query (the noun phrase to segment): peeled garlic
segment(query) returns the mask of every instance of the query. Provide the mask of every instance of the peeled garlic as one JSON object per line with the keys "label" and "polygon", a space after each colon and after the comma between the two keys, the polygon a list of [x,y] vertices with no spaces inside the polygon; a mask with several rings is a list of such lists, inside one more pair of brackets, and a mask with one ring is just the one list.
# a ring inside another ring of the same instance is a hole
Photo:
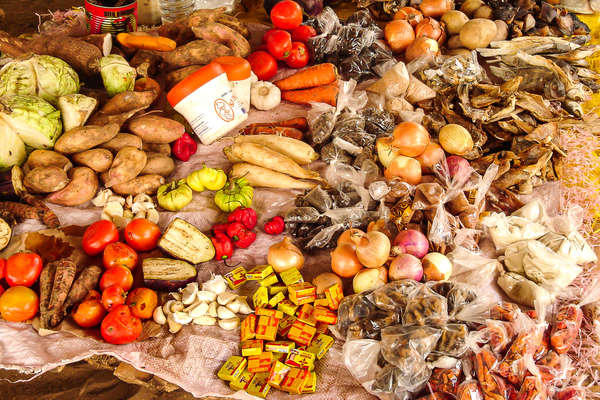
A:
{"label": "peeled garlic", "polygon": [[183,326],[182,324],[178,323],[173,319],[173,315],[171,314],[170,313],[167,317],[167,321],[169,328],[169,332],[173,334],[174,334],[180,331]]}
{"label": "peeled garlic", "polygon": [[205,315],[197,318],[194,318],[192,322],[197,325],[211,326],[216,324],[217,321],[216,318]]}
{"label": "peeled garlic", "polygon": [[165,302],[162,307],[164,314],[166,314],[167,315],[172,313],[171,308],[176,301],[177,300],[169,300]]}
{"label": "peeled garlic", "polygon": [[125,198],[125,203],[128,208],[131,208],[133,203],[133,197],[132,195],[128,195],[126,199]]}
{"label": "peeled garlic", "polygon": [[200,317],[207,314],[209,307],[210,306],[206,303],[199,303],[199,304],[190,310],[189,313],[190,317],[195,318]]}
{"label": "peeled garlic", "polygon": [[239,296],[236,300],[240,305],[239,311],[238,312],[245,315],[253,313],[255,311],[248,305],[247,300],[248,299],[244,296]]}
{"label": "peeled garlic", "polygon": [[239,325],[240,320],[237,316],[233,318],[227,319],[220,319],[218,322],[219,326],[223,329],[227,330],[231,330],[236,329]]}
{"label": "peeled garlic", "polygon": [[208,307],[207,314],[212,317],[217,317],[217,302],[214,301],[210,303]]}
{"label": "peeled garlic", "polygon": [[235,313],[232,312],[232,311],[227,308],[223,306],[219,306],[217,309],[217,315],[219,319],[228,319],[236,317]]}
{"label": "peeled garlic", "polygon": [[185,308],[183,303],[180,301],[176,301],[171,305],[170,310],[172,313],[181,312]]}
{"label": "peeled garlic", "polygon": [[116,202],[120,204],[121,206],[125,206],[125,202],[126,202],[124,198],[120,196],[116,195],[112,195],[108,197],[107,202],[108,203],[112,202]]}
{"label": "peeled garlic", "polygon": [[161,307],[159,306],[154,309],[153,315],[153,319],[156,323],[160,325],[164,325],[167,321],[167,319]]}
{"label": "peeled garlic", "polygon": [[197,282],[193,282],[186,285],[186,287],[182,290],[181,295],[181,301],[182,301],[184,305],[189,305],[193,303],[197,298],[198,286]]}
{"label": "peeled garlic", "polygon": [[202,290],[210,291],[218,295],[226,291],[228,286],[224,278],[220,275],[214,275],[211,279],[207,281],[202,284]]}
{"label": "peeled garlic", "polygon": [[124,212],[123,205],[116,201],[110,201],[108,202],[107,202],[104,208],[103,212],[112,217],[116,217],[118,216],[123,217]]}
{"label": "peeled garlic", "polygon": [[133,197],[133,203],[144,203],[149,202],[153,204],[152,198],[148,195],[144,193],[140,193]]}
{"label": "peeled garlic", "polygon": [[113,194],[112,190],[108,189],[104,189],[104,190],[99,191],[95,198],[92,200],[92,204],[97,207],[103,207],[105,206],[107,202],[109,197]]}
{"label": "peeled garlic", "polygon": [[153,208],[146,211],[146,219],[156,224],[159,222],[159,214],[157,210]]}
{"label": "peeled garlic", "polygon": [[171,315],[173,316],[173,320],[178,323],[184,325],[191,323],[192,319],[192,318],[189,314],[182,311],[177,311],[179,312],[175,312]]}
{"label": "peeled garlic", "polygon": [[226,307],[234,313],[238,313],[240,309],[241,305],[237,298],[235,300],[226,305]]}
{"label": "peeled garlic", "polygon": [[237,298],[236,294],[232,292],[223,292],[217,296],[217,302],[221,305],[226,305],[233,301]]}
{"label": "peeled garlic", "polygon": [[173,299],[177,301],[181,301],[182,298],[180,293],[178,292],[172,292],[168,294],[173,298]]}
{"label": "peeled garlic", "polygon": [[140,211],[139,211],[133,215],[132,219],[145,219],[146,217],[146,211],[142,210]]}
{"label": "peeled garlic", "polygon": [[205,290],[203,285],[203,290],[197,292],[197,296],[200,301],[205,302],[214,302],[217,296],[215,293]]}

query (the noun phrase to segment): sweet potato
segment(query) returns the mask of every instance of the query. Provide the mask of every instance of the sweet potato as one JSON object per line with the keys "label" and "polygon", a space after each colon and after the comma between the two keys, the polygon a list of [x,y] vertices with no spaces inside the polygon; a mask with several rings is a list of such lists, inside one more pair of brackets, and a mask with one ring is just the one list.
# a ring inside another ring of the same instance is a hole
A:
{"label": "sweet potato", "polygon": [[52,287],[52,291],[48,305],[49,327],[54,327],[58,325],[64,316],[64,303],[66,299],[74,280],[76,272],[76,266],[74,262],[68,259],[62,259],[57,261],[56,262],[56,272],[54,278],[54,282]]}
{"label": "sweet potato", "polygon": [[159,186],[165,183],[165,178],[159,175],[141,175],[128,182],[114,185],[111,189],[116,193],[122,195],[136,195],[141,193],[145,193],[151,195],[155,194]]}
{"label": "sweet potato", "polygon": [[86,166],[99,173],[107,171],[110,167],[112,163],[113,159],[113,155],[109,150],[102,148],[94,148],[86,151],[74,154],[72,156],[73,161],[78,164]]}
{"label": "sweet potato", "polygon": [[108,188],[114,185],[124,183],[132,180],[141,172],[145,165],[147,160],[147,157],[145,152],[134,147],[125,147],[116,154],[110,169],[106,172],[107,176],[106,180],[103,184]]}
{"label": "sweet potato", "polygon": [[75,167],[69,171],[69,176],[71,180],[68,185],[61,190],[55,192],[47,196],[46,200],[52,203],[67,206],[75,206],[83,204],[91,200],[95,195],[98,189],[98,178],[95,172],[90,168],[84,166],[80,167]]}
{"label": "sweet potato", "polygon": [[100,50],[103,56],[107,56],[110,55],[113,47],[112,38],[110,33],[106,33],[104,34],[92,34],[85,36],[81,37],[82,40],[95,46]]}
{"label": "sweet potato", "polygon": [[49,303],[56,270],[56,263],[52,262],[46,264],[43,268],[40,274],[39,279],[39,299],[40,321],[43,328],[48,328],[48,305]]}
{"label": "sweet potato", "polygon": [[183,124],[171,119],[155,115],[149,114],[134,119],[128,123],[129,131],[138,136],[146,143],[156,143],[163,144],[170,143],[176,140],[185,133],[185,128]]}
{"label": "sweet potato", "polygon": [[116,136],[119,130],[119,125],[115,124],[109,124],[104,126],[92,125],[88,125],[71,129],[59,137],[54,146],[55,151],[69,154],[81,152],[95,147],[102,143],[104,143]]}
{"label": "sweet potato", "polygon": [[124,133],[118,133],[115,137],[108,141],[98,146],[100,147],[109,150],[114,153],[118,152],[120,150],[125,147],[134,147],[140,149],[142,148],[142,139],[138,136],[132,134]]}
{"label": "sweet potato", "polygon": [[37,193],[51,193],[63,189],[69,182],[66,172],[62,168],[55,166],[49,166],[45,167],[38,167],[33,169],[26,174],[24,178],[24,185],[30,192]]}
{"label": "sweet potato", "polygon": [[65,171],[68,171],[73,165],[69,159],[63,155],[59,153],[49,150],[43,150],[39,149],[33,151],[28,157],[27,161],[23,166],[23,171],[26,173],[33,169],[38,167],[42,167],[55,166],[61,168]]}
{"label": "sweet potato", "polygon": [[181,68],[168,72],[165,76],[165,84],[168,90],[184,79],[204,66],[202,65],[190,65],[185,67]]}
{"label": "sweet potato", "polygon": [[149,143],[143,142],[142,149],[147,152],[153,152],[162,154],[166,155],[170,155],[171,153],[171,146],[168,144],[161,144]]}
{"label": "sweet potato", "polygon": [[225,45],[205,40],[194,40],[169,52],[156,52],[162,57],[167,69],[171,70],[191,65],[206,64],[210,63],[216,57],[233,55],[233,51]]}
{"label": "sweet potato", "polygon": [[188,26],[192,27],[197,26],[211,22],[216,22],[224,25],[236,31],[246,38],[250,37],[248,29],[244,23],[237,18],[226,13],[227,11],[225,7],[221,7],[214,9],[201,9],[193,12],[188,19]]}
{"label": "sweet potato", "polygon": [[187,18],[181,18],[176,21],[168,23],[162,24],[156,31],[159,36],[167,37],[173,40],[180,46],[194,39],[194,35],[189,26]]}
{"label": "sweet potato", "polygon": [[33,53],[43,55],[50,55],[62,59],[75,69],[76,71],[88,76],[93,76],[98,74],[99,70],[99,60],[102,56],[100,49],[94,45],[77,38],[45,35],[41,35],[25,43],[26,48]]}
{"label": "sweet potato", "polygon": [[144,77],[151,76],[155,76],[158,71],[158,67],[161,61],[161,57],[148,50],[138,50],[134,56],[129,63],[132,67],[136,68],[137,74]]}
{"label": "sweet potato", "polygon": [[147,160],[146,164],[144,168],[141,172],[141,174],[155,174],[167,177],[169,175],[173,172],[175,168],[175,164],[172,158],[166,155],[159,153],[147,153]]}
{"label": "sweet potato", "polygon": [[102,268],[96,265],[92,265],[85,268],[79,275],[73,284],[68,294],[67,299],[64,305],[64,310],[67,310],[74,305],[82,301],[88,293],[88,292],[96,287],[102,273]]}
{"label": "sweet potato", "polygon": [[90,117],[88,124],[104,125],[114,123],[120,127],[124,122],[136,113],[145,109],[151,105],[158,95],[153,91],[126,91],[116,95],[106,102],[100,110]]}
{"label": "sweet potato", "polygon": [[250,44],[246,38],[236,31],[225,25],[215,22],[210,22],[191,27],[196,37],[225,45],[233,51],[233,56],[245,57],[249,55],[251,50]]}

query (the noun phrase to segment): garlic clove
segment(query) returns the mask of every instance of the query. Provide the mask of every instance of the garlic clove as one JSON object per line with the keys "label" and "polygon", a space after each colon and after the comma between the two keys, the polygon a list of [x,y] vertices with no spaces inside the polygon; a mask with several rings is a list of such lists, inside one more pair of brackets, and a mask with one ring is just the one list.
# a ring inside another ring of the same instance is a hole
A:
{"label": "garlic clove", "polygon": [[192,317],[188,314],[184,312],[180,311],[176,312],[175,311],[172,315],[174,321],[182,325],[186,325],[192,322]]}
{"label": "garlic clove", "polygon": [[214,293],[206,290],[202,290],[197,292],[197,296],[200,301],[209,303],[215,301],[217,295]]}
{"label": "garlic clove", "polygon": [[131,208],[133,203],[133,197],[132,195],[128,195],[125,200],[125,203],[128,208]]}
{"label": "garlic clove", "polygon": [[171,310],[172,313],[181,312],[185,308],[184,304],[180,301],[175,301],[171,306],[170,310]]}
{"label": "garlic clove", "polygon": [[116,195],[112,195],[107,198],[107,203],[114,202],[116,202],[123,206],[125,205],[125,200],[123,197]]}
{"label": "garlic clove", "polygon": [[202,290],[210,291],[218,295],[226,291],[228,287],[227,283],[224,278],[220,275],[214,275],[211,279],[207,281],[202,284]]}
{"label": "garlic clove", "polygon": [[193,323],[197,325],[211,326],[216,324],[217,320],[213,317],[204,315],[206,316],[197,317],[193,319]]}
{"label": "garlic clove", "polygon": [[171,308],[176,301],[177,300],[169,300],[165,302],[162,307],[164,314],[167,315],[172,313]]}
{"label": "garlic clove", "polygon": [[226,305],[226,307],[234,313],[239,313],[241,307],[241,303],[239,302],[237,298],[235,300]]}
{"label": "garlic clove", "polygon": [[160,325],[163,325],[167,323],[167,319],[162,309],[163,308],[159,306],[154,309],[153,316],[153,321]]}
{"label": "garlic clove", "polygon": [[137,194],[133,199],[133,203],[143,203],[148,202],[152,203],[152,198],[148,195],[144,193],[139,193],[141,194]]}
{"label": "garlic clove", "polygon": [[228,319],[236,317],[235,313],[234,313],[226,307],[222,306],[219,306],[217,309],[217,315],[219,319]]}
{"label": "garlic clove", "polygon": [[189,313],[190,317],[195,318],[202,316],[207,314],[209,307],[210,306],[206,303],[199,303],[198,305],[189,311]]}
{"label": "garlic clove", "polygon": [[181,298],[181,293],[177,292],[170,292],[169,294],[171,298],[172,298],[177,301],[181,301],[182,297]]}
{"label": "garlic clove", "polygon": [[227,319],[221,319],[217,322],[221,328],[225,330],[233,330],[237,328],[239,326],[240,320],[237,316],[233,318]]}
{"label": "garlic clove", "polygon": [[214,301],[209,304],[209,305],[207,313],[209,315],[216,318],[218,316],[217,312],[217,308],[218,306],[216,301]]}
{"label": "garlic clove", "polygon": [[173,319],[173,315],[171,314],[170,313],[167,317],[167,321],[169,328],[169,332],[173,334],[177,333],[178,332],[182,329],[183,325],[179,323],[178,323]]}
{"label": "garlic clove", "polygon": [[249,305],[245,296],[238,296],[237,300],[240,305],[240,308],[238,312],[245,315],[253,313],[254,311]]}
{"label": "garlic clove", "polygon": [[99,191],[95,198],[92,200],[92,204],[96,207],[103,207],[107,204],[108,199],[113,193],[111,189],[105,189],[100,191]]}
{"label": "garlic clove", "polygon": [[181,301],[182,301],[184,305],[189,305],[193,303],[197,298],[198,286],[197,282],[193,282],[186,285],[186,286],[181,292]]}
{"label": "garlic clove", "polygon": [[151,222],[158,224],[159,220],[159,214],[157,210],[155,209],[150,209],[146,211],[146,219],[147,219]]}
{"label": "garlic clove", "polygon": [[233,301],[237,298],[237,294],[236,294],[232,292],[226,292],[219,294],[217,297],[217,301],[219,305],[226,305]]}
{"label": "garlic clove", "polygon": [[106,203],[106,204],[103,211],[105,213],[112,217],[114,217],[118,216],[123,217],[124,211],[123,205],[116,201],[110,201]]}

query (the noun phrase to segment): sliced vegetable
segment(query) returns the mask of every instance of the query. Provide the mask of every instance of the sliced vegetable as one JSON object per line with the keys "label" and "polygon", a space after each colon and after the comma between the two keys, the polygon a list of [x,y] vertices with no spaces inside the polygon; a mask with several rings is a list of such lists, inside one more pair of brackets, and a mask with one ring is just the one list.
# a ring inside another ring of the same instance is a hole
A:
{"label": "sliced vegetable", "polygon": [[157,290],[170,291],[183,287],[189,283],[195,281],[197,273],[195,267],[185,261],[166,258],[147,258],[142,262],[142,266],[144,281],[144,285],[149,288]]}
{"label": "sliced vegetable", "polygon": [[215,249],[210,239],[197,228],[191,224],[179,218],[175,218],[168,227],[159,241],[158,246],[166,252],[175,257],[196,264],[210,260],[215,256]]}
{"label": "sliced vegetable", "polygon": [[83,126],[92,113],[95,109],[98,103],[96,99],[80,94],[69,94],[58,97],[58,107],[61,113],[64,130],[67,131],[76,127]]}

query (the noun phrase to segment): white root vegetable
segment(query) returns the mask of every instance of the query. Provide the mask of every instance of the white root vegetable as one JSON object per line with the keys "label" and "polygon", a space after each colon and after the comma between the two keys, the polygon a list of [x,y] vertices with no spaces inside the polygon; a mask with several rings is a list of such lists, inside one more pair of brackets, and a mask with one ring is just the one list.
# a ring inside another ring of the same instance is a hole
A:
{"label": "white root vegetable", "polygon": [[237,316],[233,318],[227,319],[220,319],[218,322],[219,326],[223,329],[228,330],[233,330],[237,328],[239,326],[240,320]]}
{"label": "white root vegetable", "polygon": [[159,306],[157,307],[156,307],[153,313],[153,321],[160,325],[163,325],[167,323],[167,319],[162,309],[163,308]]}
{"label": "white root vegetable", "polygon": [[240,135],[234,138],[234,143],[253,143],[262,145],[289,157],[300,165],[308,164],[318,159],[319,155],[310,145],[300,140],[288,137],[276,135],[263,134],[261,135]]}
{"label": "white root vegetable", "polygon": [[217,321],[218,320],[214,317],[210,317],[212,316],[205,315],[197,318],[194,318],[192,322],[197,325],[210,326],[216,325]]}
{"label": "white root vegetable", "polygon": [[315,187],[316,183],[301,180],[293,178],[288,175],[255,165],[247,163],[238,163],[233,165],[230,173],[232,177],[245,177],[253,187],[263,187],[287,189],[311,189]]}
{"label": "white root vegetable", "polygon": [[270,110],[276,107],[280,104],[281,100],[281,92],[279,88],[270,82],[264,81],[259,81],[252,84],[251,91],[251,104],[259,110]]}
{"label": "white root vegetable", "polygon": [[215,301],[215,300],[217,296],[216,294],[210,291],[204,290],[202,290],[197,292],[197,297],[201,302],[205,302],[209,303]]}
{"label": "white root vegetable", "polygon": [[228,319],[236,317],[235,313],[232,312],[232,311],[227,308],[223,306],[219,306],[217,309],[217,315],[219,319]]}
{"label": "white root vegetable", "polygon": [[223,306],[228,304],[233,301],[237,298],[236,294],[232,292],[225,292],[223,293],[222,293],[217,296],[217,300],[218,304]]}

